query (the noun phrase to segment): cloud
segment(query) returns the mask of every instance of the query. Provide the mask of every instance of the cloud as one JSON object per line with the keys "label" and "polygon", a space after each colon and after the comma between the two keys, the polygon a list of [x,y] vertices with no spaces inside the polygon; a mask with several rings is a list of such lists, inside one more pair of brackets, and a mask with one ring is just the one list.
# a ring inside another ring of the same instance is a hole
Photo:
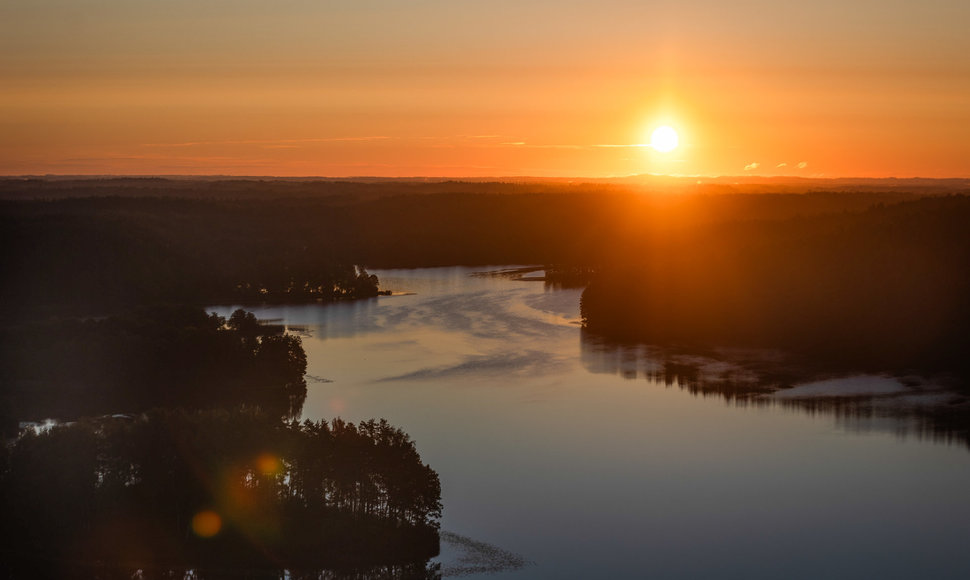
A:
{"label": "cloud", "polygon": [[783,168],[788,166],[789,165],[785,162],[782,162],[778,164],[777,163],[776,168]]}
{"label": "cloud", "polygon": [[756,162],[752,162],[744,167],[745,172],[746,171],[751,171],[756,169],[760,167],[760,163]]}
{"label": "cloud", "polygon": [[[503,147],[511,147],[533,149],[576,150],[585,150],[590,151],[598,149],[632,149],[653,147],[649,144],[637,143],[627,143],[567,144],[543,143],[532,143],[520,140],[507,140],[495,142],[488,142],[493,139],[509,139],[509,137],[500,135],[459,135],[455,138],[469,141],[480,140],[474,145],[463,144],[459,146],[471,146],[484,148]],[[448,142],[437,145],[441,147],[455,147],[455,142]]]}
{"label": "cloud", "polygon": [[166,148],[190,147],[220,145],[259,145],[269,147],[277,147],[282,146],[295,147],[300,144],[313,143],[377,141],[392,139],[387,136],[364,136],[360,137],[341,137],[286,139],[258,139],[236,140],[206,141],[196,141],[172,143],[147,143],[141,145],[145,147]]}
{"label": "cloud", "polygon": [[511,146],[535,149],[587,149],[589,146],[573,145],[543,144],[532,144],[522,141],[518,141],[514,142],[505,142],[498,144],[504,146]]}
{"label": "cloud", "polygon": [[808,163],[804,161],[797,163],[797,168],[802,169],[806,168],[808,165]]}

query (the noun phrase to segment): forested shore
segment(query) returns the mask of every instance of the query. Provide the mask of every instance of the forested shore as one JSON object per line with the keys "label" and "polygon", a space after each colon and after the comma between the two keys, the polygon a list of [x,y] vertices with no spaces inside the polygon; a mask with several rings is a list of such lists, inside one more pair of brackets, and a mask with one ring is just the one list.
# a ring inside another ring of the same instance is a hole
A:
{"label": "forested shore", "polygon": [[[204,312],[203,305],[320,302],[373,298],[386,289],[366,268],[510,264],[544,264],[549,287],[582,287],[584,343],[616,341],[704,350],[748,347],[783,350],[822,376],[862,371],[954,376],[956,388],[966,390],[970,341],[970,196],[952,183],[845,191],[742,188],[651,190],[614,183],[425,184],[135,180],[100,188],[96,180],[68,184],[79,190],[63,196],[64,182],[36,180],[29,195],[0,194],[0,272],[1,397],[4,435],[13,436],[21,420],[50,416],[79,422],[19,438],[3,455],[4,502],[10,502],[7,533],[21,533],[8,553],[24,555],[17,565],[54,575],[65,562],[99,565],[118,559],[107,543],[77,544],[71,539],[109,531],[138,545],[158,543],[144,561],[157,566],[292,563],[307,566],[415,565],[437,551],[437,521],[441,508],[436,474],[421,462],[408,436],[382,422],[294,424],[306,395],[306,356],[299,339],[240,310],[227,320]],[[196,515],[212,511],[227,527],[211,538],[192,530]],[[941,416],[951,431],[967,432],[966,406]],[[168,472],[154,472],[150,456],[171,457]],[[254,508],[248,512],[231,503],[237,495]],[[46,563],[41,554],[49,548],[59,555]],[[66,457],[65,469],[51,467]]]}

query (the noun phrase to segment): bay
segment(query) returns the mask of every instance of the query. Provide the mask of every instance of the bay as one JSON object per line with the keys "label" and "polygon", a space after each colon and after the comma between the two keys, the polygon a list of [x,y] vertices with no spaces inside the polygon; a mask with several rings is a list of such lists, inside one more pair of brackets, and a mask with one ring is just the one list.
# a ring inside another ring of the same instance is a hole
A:
{"label": "bay", "polygon": [[[540,282],[480,274],[485,268],[375,270],[383,287],[399,294],[368,300],[324,305],[246,306],[260,318],[279,321],[302,338],[308,357],[308,394],[302,418],[362,420],[381,416],[412,435],[423,458],[441,475],[445,538],[440,559],[444,575],[472,578],[858,578],[970,578],[970,558],[964,548],[970,532],[970,456],[964,443],[917,435],[904,418],[886,414],[856,417],[782,404],[741,404],[716,394],[696,396],[683,384],[636,371],[651,362],[616,363],[625,353],[600,348],[585,337],[579,325],[579,289],[555,289]],[[490,557],[467,547],[476,543],[494,548]],[[209,309],[228,317],[235,305]]]}

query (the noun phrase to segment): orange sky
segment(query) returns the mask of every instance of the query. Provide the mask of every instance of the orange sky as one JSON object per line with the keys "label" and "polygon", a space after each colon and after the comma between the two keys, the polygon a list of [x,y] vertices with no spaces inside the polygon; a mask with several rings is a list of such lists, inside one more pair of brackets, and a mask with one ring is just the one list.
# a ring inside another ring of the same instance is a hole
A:
{"label": "orange sky", "polygon": [[[970,168],[970,3],[950,0],[815,1],[801,4],[751,0],[733,3],[711,1],[456,1],[165,0],[11,0],[0,5],[0,174],[194,174],[358,176],[613,176],[630,174],[968,177]],[[659,123],[674,126],[682,145],[668,154],[640,146]]]}

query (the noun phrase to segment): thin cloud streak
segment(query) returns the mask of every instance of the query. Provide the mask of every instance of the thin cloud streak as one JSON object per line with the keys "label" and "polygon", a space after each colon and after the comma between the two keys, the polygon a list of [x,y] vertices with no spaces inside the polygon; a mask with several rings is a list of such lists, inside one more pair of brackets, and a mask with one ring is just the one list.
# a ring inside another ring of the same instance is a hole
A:
{"label": "thin cloud streak", "polygon": [[391,140],[389,136],[366,136],[362,137],[342,137],[320,138],[280,139],[259,139],[237,140],[207,141],[195,141],[176,143],[148,143],[140,145],[144,147],[172,148],[219,145],[275,145],[279,146],[290,145],[294,146],[305,143],[348,142],[362,142],[386,140]]}
{"label": "thin cloud streak", "polygon": [[653,148],[652,144],[604,144],[582,145],[556,144],[529,144],[523,141],[505,142],[498,144],[504,146],[512,146],[539,149],[567,149],[588,150],[602,148]]}
{"label": "thin cloud streak", "polygon": [[[385,141],[396,139],[388,136],[363,136],[355,137],[302,138],[296,139],[254,139],[193,141],[169,143],[144,143],[139,146],[149,148],[185,148],[211,146],[255,145],[276,149],[298,148],[300,145],[316,143],[342,143]],[[566,144],[531,144],[525,141],[506,141],[497,143],[483,143],[474,147],[516,147],[536,149],[592,150],[606,148],[628,149],[653,148],[652,144],[633,143],[629,144],[594,144],[588,145]],[[458,135],[458,139],[476,141],[503,138],[508,136],[496,135]],[[420,139],[447,142],[451,141],[451,146],[457,145],[449,138],[425,137]]]}
{"label": "thin cloud streak", "polygon": [[498,144],[504,146],[510,146],[534,149],[588,149],[588,146],[574,145],[539,144],[529,144],[525,142],[505,142]]}

